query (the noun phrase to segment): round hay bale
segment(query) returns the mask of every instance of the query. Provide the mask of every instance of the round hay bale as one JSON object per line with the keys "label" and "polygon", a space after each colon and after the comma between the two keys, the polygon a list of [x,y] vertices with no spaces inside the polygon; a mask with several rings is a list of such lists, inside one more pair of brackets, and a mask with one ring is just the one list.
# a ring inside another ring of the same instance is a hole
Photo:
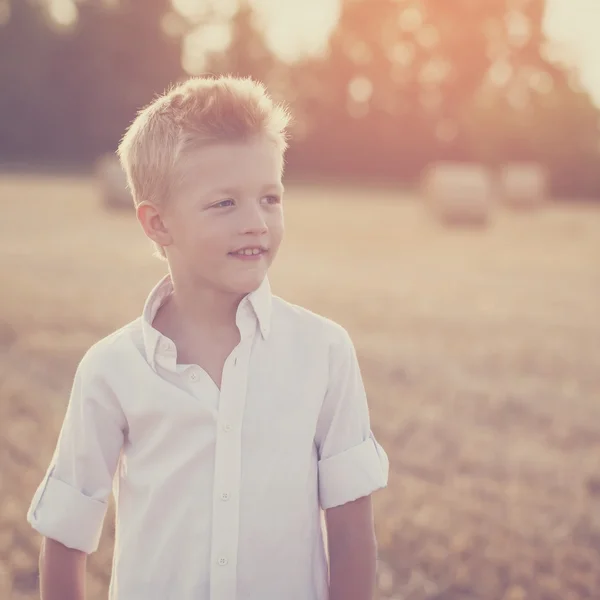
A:
{"label": "round hay bale", "polygon": [[429,209],[438,220],[447,225],[459,225],[482,226],[489,223],[494,193],[493,181],[490,171],[482,165],[474,163],[456,163],[446,162],[433,164],[425,172],[422,184],[422,192],[426,203]]}
{"label": "round hay bale", "polygon": [[126,175],[122,168],[118,159],[115,155],[108,154],[101,157],[96,161],[95,168],[95,179],[100,191],[102,204],[109,210],[133,210],[134,206],[132,197],[127,185]]}
{"label": "round hay bale", "polygon": [[502,167],[500,174],[501,197],[504,204],[514,209],[528,209],[540,207],[548,199],[549,179],[548,171],[542,165],[534,163],[509,163]]}

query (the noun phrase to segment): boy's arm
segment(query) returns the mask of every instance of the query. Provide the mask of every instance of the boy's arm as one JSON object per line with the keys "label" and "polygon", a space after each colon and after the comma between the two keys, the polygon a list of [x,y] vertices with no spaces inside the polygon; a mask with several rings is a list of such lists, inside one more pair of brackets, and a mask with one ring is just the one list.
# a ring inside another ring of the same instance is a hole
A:
{"label": "boy's arm", "polygon": [[318,419],[315,439],[318,455],[319,500],[321,508],[325,510],[330,566],[330,600],[371,600],[374,592],[376,557],[376,547],[371,500],[371,494],[387,485],[389,465],[387,456],[371,432],[367,398],[354,347],[348,334],[343,329],[329,347],[329,383]]}
{"label": "boy's arm", "polygon": [[43,537],[40,559],[40,589],[42,600],[84,600],[84,591],[86,556],[97,550],[115,474],[128,427],[124,413],[110,383],[105,374],[112,365],[106,365],[101,362],[105,357],[87,352],[76,371],[67,409],[52,459],[45,475],[35,493],[27,514],[27,520]]}
{"label": "boy's arm", "polygon": [[330,571],[329,600],[372,600],[375,587],[377,546],[375,538],[371,497],[365,496],[354,501],[326,510],[326,518]]}
{"label": "boy's arm", "polygon": [[68,548],[62,544],[50,538],[43,538],[39,564],[41,600],[85,600],[85,582],[87,554],[81,551]]}

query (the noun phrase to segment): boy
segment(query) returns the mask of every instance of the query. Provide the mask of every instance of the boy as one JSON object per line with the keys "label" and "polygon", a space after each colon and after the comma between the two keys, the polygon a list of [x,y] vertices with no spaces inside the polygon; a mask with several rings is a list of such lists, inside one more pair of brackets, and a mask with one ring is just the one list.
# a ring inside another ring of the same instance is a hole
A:
{"label": "boy", "polygon": [[[343,327],[271,295],[267,274],[283,236],[282,177],[288,114],[268,97],[262,85],[245,78],[193,78],[167,92],[139,113],[118,147],[142,228],[168,263],[168,273],[150,293],[140,317],[88,349],[77,369],[67,411],[52,462],[31,504],[27,520],[44,536],[40,560],[41,600],[78,600],[83,599],[86,557],[96,549],[112,485],[118,508],[110,600],[371,600],[374,586],[376,557],[370,493],[387,485],[388,458],[371,433],[364,389],[352,342]],[[329,569],[321,527],[321,510],[325,511],[329,556]]]}

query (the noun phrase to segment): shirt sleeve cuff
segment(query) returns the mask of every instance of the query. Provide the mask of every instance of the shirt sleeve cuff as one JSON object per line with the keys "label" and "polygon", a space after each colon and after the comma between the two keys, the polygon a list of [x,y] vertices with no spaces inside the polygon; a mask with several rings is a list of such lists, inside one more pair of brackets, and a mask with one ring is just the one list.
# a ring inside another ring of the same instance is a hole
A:
{"label": "shirt sleeve cuff", "polygon": [[321,507],[325,509],[335,507],[368,495],[379,489],[386,487],[388,479],[389,467],[389,461],[385,452],[372,435],[365,441],[343,452],[323,460],[319,461],[319,492]]}
{"label": "shirt sleeve cuff", "polygon": [[97,550],[108,505],[107,503],[86,496],[71,486],[49,475],[39,487],[35,495],[27,515],[27,519],[31,526],[42,535],[55,540],[67,547],[90,554]]}

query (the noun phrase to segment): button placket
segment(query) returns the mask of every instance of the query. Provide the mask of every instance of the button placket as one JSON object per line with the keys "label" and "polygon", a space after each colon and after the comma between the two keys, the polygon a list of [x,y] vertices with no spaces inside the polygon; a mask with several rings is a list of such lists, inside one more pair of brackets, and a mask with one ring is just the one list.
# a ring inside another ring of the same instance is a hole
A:
{"label": "button placket", "polygon": [[[213,522],[211,548],[215,569],[211,575],[211,597],[227,600],[236,600],[236,560],[239,538],[239,490],[241,479],[241,429],[239,425],[242,421],[246,397],[249,357],[253,342],[243,338],[239,346],[235,351],[234,359],[225,366],[219,401],[218,428],[216,437],[213,498]],[[218,569],[226,564],[230,565],[226,570]]]}

